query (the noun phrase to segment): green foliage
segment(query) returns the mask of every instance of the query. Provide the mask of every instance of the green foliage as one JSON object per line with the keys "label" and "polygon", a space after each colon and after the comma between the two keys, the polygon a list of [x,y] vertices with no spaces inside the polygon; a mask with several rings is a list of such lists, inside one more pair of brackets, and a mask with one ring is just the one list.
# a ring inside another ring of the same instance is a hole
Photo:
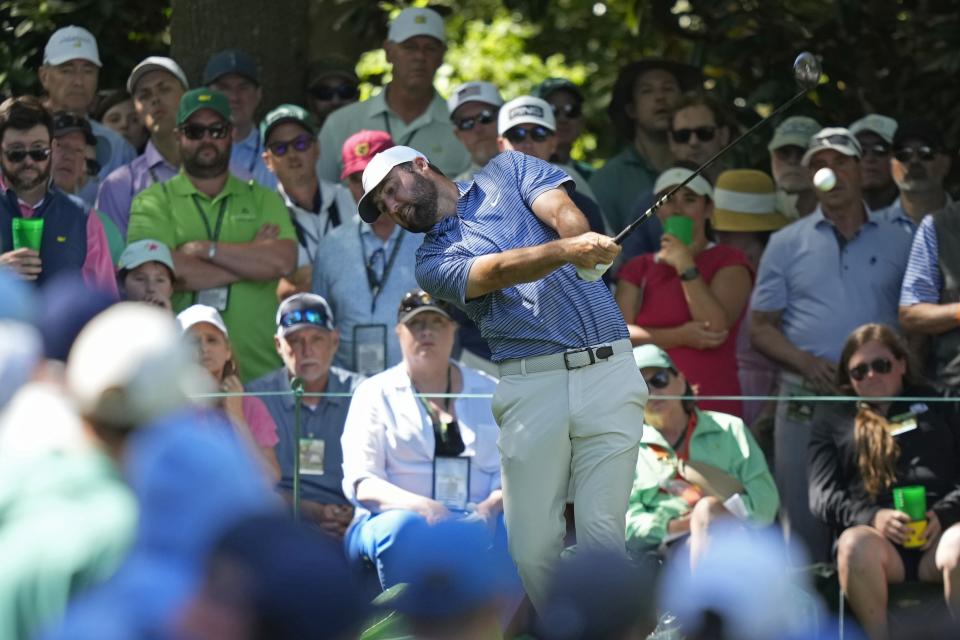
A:
{"label": "green foliage", "polygon": [[100,88],[124,87],[128,72],[140,59],[152,53],[165,53],[169,47],[169,32],[170,0],[0,0],[0,30],[4,34],[0,41],[0,95],[11,95],[42,92],[36,77],[36,70],[42,61],[43,49],[49,36],[58,28],[73,24],[87,28],[97,37],[101,58],[104,64],[100,80]]}

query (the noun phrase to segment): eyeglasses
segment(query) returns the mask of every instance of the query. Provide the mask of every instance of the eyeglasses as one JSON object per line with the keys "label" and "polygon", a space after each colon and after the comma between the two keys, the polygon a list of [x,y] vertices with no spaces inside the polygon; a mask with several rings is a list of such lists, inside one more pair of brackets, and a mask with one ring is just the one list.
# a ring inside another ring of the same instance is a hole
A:
{"label": "eyeglasses", "polygon": [[311,135],[307,134],[300,134],[291,140],[276,142],[269,145],[268,147],[272,154],[276,156],[281,157],[285,155],[291,147],[298,152],[303,152],[309,149],[315,141]]}
{"label": "eyeglasses", "polygon": [[471,117],[462,118],[458,120],[454,120],[454,125],[461,131],[468,131],[474,129],[477,124],[486,125],[494,122],[497,116],[496,112],[488,109],[484,109],[476,115]]}
{"label": "eyeglasses", "polygon": [[301,324],[308,324],[317,326],[324,329],[330,330],[332,327],[331,319],[325,309],[320,307],[316,308],[290,311],[281,315],[280,320],[280,327],[287,328]]}
{"label": "eyeglasses", "polygon": [[877,144],[865,145],[862,146],[862,151],[864,156],[871,155],[877,157],[884,157],[890,154],[891,148],[888,144],[884,143],[875,143]]}
{"label": "eyeglasses", "polygon": [[29,156],[34,162],[39,163],[47,160],[50,156],[51,152],[51,148],[35,148],[27,149],[17,148],[15,149],[4,149],[3,152],[8,161],[12,163],[21,163]]}
{"label": "eyeglasses", "polygon": [[849,374],[850,378],[858,382],[863,380],[871,370],[878,375],[884,375],[890,373],[892,369],[892,364],[890,360],[886,358],[877,358],[868,363],[862,363],[854,367],[849,369]]}
{"label": "eyeglasses", "polygon": [[552,105],[552,107],[555,117],[563,116],[569,119],[574,119],[579,118],[582,114],[582,109],[581,104],[571,103],[560,105]]}
{"label": "eyeglasses", "polygon": [[712,126],[704,126],[706,127],[686,128],[678,129],[671,132],[674,141],[679,144],[685,144],[689,142],[692,135],[696,135],[700,142],[709,142],[715,137],[716,131],[716,127]]}
{"label": "eyeglasses", "polygon": [[664,389],[669,385],[671,373],[669,369],[661,369],[648,379],[644,380],[649,387],[656,389]]}
{"label": "eyeglasses", "polygon": [[357,86],[349,84],[343,84],[335,87],[323,86],[319,86],[309,89],[308,92],[314,99],[328,101],[336,97],[342,100],[352,100],[358,98],[359,94],[359,90]]}
{"label": "eyeglasses", "polygon": [[528,137],[537,142],[542,142],[548,139],[554,133],[543,126],[538,125],[533,127],[519,126],[509,129],[504,135],[510,142],[515,144],[525,141]]}
{"label": "eyeglasses", "polygon": [[197,124],[188,123],[180,127],[180,130],[188,140],[202,140],[205,134],[209,133],[211,138],[217,140],[226,138],[231,129],[231,125],[227,123],[217,123],[206,126]]}
{"label": "eyeglasses", "polygon": [[936,154],[935,150],[931,147],[927,145],[916,147],[903,147],[894,151],[894,156],[900,163],[908,163],[915,157],[922,161],[927,162],[933,160]]}

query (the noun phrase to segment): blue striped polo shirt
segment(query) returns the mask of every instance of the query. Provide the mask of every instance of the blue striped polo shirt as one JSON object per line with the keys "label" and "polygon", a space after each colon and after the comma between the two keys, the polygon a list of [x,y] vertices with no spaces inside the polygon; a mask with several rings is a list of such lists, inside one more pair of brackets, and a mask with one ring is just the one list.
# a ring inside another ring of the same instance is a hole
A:
{"label": "blue striped polo shirt", "polygon": [[922,303],[938,304],[940,300],[940,292],[943,286],[943,281],[939,266],[939,245],[932,215],[927,215],[923,219],[914,237],[902,285],[899,306],[910,306]]}
{"label": "blue striped polo shirt", "polygon": [[507,151],[499,154],[469,182],[457,182],[460,193],[456,215],[445,217],[427,233],[417,255],[416,278],[424,290],[463,309],[478,327],[490,346],[494,361],[558,353],[568,349],[608,343],[628,337],[625,321],[603,281],[585,282],[578,278],[572,264],[566,264],[539,280],[502,289],[472,300],[465,300],[469,272],[474,259],[484,255],[542,244],[559,239],[557,233],[538,219],[530,208],[534,200],[544,192],[564,186],[572,187],[572,180],[562,171],[550,164],[522,153]]}

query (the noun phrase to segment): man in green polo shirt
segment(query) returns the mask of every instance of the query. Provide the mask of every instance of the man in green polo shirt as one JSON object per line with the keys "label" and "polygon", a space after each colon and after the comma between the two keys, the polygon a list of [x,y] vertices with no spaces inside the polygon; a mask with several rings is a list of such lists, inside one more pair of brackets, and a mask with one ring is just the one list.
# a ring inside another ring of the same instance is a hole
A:
{"label": "man in green polo shirt", "polygon": [[320,132],[321,151],[318,167],[320,178],[332,182],[339,182],[342,169],[341,147],[347,138],[361,130],[381,130],[389,133],[397,145],[409,146],[426,155],[447,176],[457,176],[470,166],[469,152],[454,135],[446,102],[435,90],[433,84],[435,74],[442,63],[446,49],[443,19],[434,10],[422,8],[408,8],[399,13],[390,26],[384,46],[388,62],[392,65],[392,80],[380,93],[362,102],[343,107],[329,115]]}
{"label": "man in green polo shirt", "polygon": [[229,174],[231,150],[230,108],[226,96],[215,90],[204,88],[190,91],[181,98],[177,116],[177,138],[182,165],[180,173],[165,183],[155,184],[133,198],[127,242],[150,238],[172,247],[177,279],[175,296],[171,299],[175,313],[197,302],[218,308],[229,330],[233,354],[239,366],[241,378],[245,383],[277,367],[280,362],[273,347],[274,317],[277,306],[276,291],[278,279],[294,271],[297,258],[297,242],[287,209],[277,194],[253,182],[244,182]]}

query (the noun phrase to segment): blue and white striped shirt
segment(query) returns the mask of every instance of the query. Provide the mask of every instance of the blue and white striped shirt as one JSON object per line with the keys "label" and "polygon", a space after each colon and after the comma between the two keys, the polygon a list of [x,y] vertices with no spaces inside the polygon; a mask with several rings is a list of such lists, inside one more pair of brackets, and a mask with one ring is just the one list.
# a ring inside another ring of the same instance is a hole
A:
{"label": "blue and white striped shirt", "polygon": [[585,282],[577,278],[574,266],[568,263],[537,281],[508,287],[469,301],[465,299],[469,273],[474,259],[484,255],[543,244],[558,239],[557,233],[538,219],[531,210],[532,203],[541,194],[572,182],[565,173],[548,163],[518,152],[505,152],[498,155],[476,174],[472,182],[457,183],[460,193],[456,215],[444,218],[428,232],[417,254],[416,277],[421,287],[435,296],[453,303],[464,310],[477,325],[490,345],[494,361],[558,353],[568,349],[608,343],[628,337],[625,321],[603,281]]}
{"label": "blue and white striped shirt", "polygon": [[922,303],[938,304],[940,300],[940,294],[943,284],[938,258],[939,253],[937,236],[932,215],[927,215],[923,219],[914,236],[902,285],[899,304],[904,307]]}

